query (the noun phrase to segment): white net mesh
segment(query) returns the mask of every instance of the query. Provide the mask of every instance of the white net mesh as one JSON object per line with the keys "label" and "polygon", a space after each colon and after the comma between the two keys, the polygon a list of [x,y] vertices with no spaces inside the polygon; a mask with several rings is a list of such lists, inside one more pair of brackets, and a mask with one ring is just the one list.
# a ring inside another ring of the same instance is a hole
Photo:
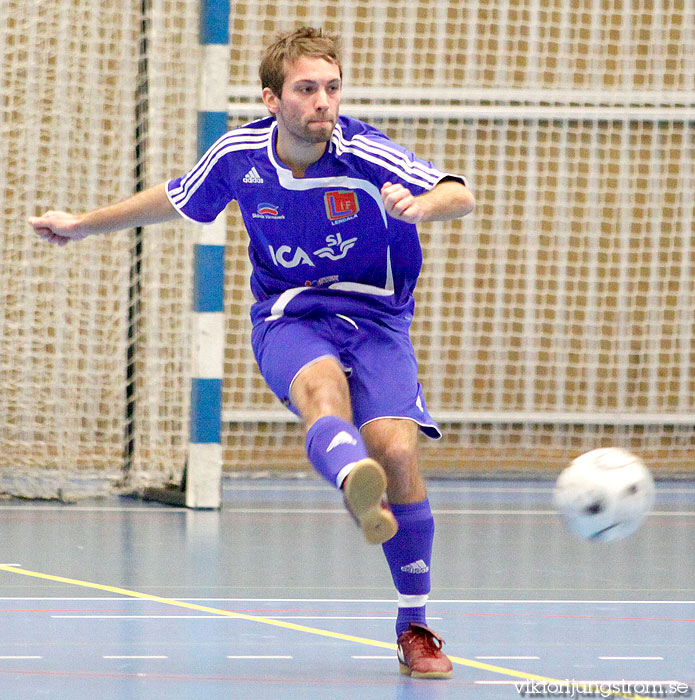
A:
{"label": "white net mesh", "polygon": [[[197,2],[164,2],[115,4],[108,1],[84,3],[73,0],[38,2],[2,0],[0,38],[2,105],[0,109],[0,191],[4,237],[0,266],[4,303],[0,315],[0,490],[18,495],[65,498],[107,488],[123,478],[126,428],[137,430],[131,462],[133,479],[161,478],[171,469],[182,470],[187,436],[187,329],[190,292],[188,252],[179,226],[148,232],[139,255],[141,296],[137,308],[137,337],[129,338],[128,306],[134,301],[129,271],[135,264],[134,232],[120,233],[61,249],[41,243],[30,231],[25,218],[49,209],[88,210],[127,197],[136,190],[136,146],[145,186],[187,166],[195,156],[195,94],[190,95],[190,71],[197,71]],[[134,410],[127,411],[128,346],[136,340]],[[136,144],[136,100],[143,102],[148,130]],[[138,81],[145,81],[150,93],[137,97]],[[145,75],[143,58],[150,62]]]}
{"label": "white net mesh", "polygon": [[[447,433],[442,444],[423,443],[425,467],[442,471],[555,469],[584,449],[606,444],[626,444],[657,469],[689,473],[695,451],[695,206],[695,7],[691,2],[520,0],[403,0],[232,2],[230,105],[232,127],[263,115],[256,71],[262,48],[279,31],[304,23],[322,25],[344,37],[345,112],[373,123],[397,141],[448,170],[468,175],[479,207],[464,221],[421,227],[425,259],[413,335],[430,408]],[[1,0],[0,194],[4,242],[0,255],[0,276],[5,302],[0,313],[0,488],[9,492],[52,497],[76,488],[75,480],[114,484],[127,472],[132,483],[180,478],[188,435],[191,257],[192,230],[184,223],[113,235],[57,250],[32,237],[24,219],[47,209],[86,210],[115,201],[186,170],[194,163],[198,74],[198,0],[134,0],[116,5],[108,0]],[[264,387],[249,348],[247,241],[234,204],[228,214],[224,462],[227,469],[307,469],[300,427]]]}
{"label": "white net mesh", "polygon": [[[182,221],[147,228],[142,237],[142,249],[139,257],[133,256],[140,265],[138,280],[140,293],[133,361],[135,385],[134,409],[130,418],[134,444],[129,482],[136,484],[143,482],[156,483],[164,479],[179,480],[185,464],[188,441],[190,381],[192,265],[194,234],[191,224]],[[146,3],[144,57],[147,61],[146,113],[142,119],[146,129],[142,155],[144,162],[143,186],[149,187],[186,171],[197,159],[196,133],[198,96],[196,88],[199,73],[198,18],[198,0],[151,0]]]}
{"label": "white net mesh", "polygon": [[[653,468],[689,473],[694,455],[695,323],[695,231],[692,194],[695,183],[695,11],[692,4],[528,2],[392,2],[347,2],[325,13],[321,2],[236,4],[232,19],[232,117],[236,124],[265,114],[257,101],[256,70],[262,48],[277,32],[302,23],[317,23],[343,35],[346,86],[343,112],[371,122],[399,142],[447,170],[467,174],[478,202],[476,212],[464,221],[420,227],[425,259],[412,335],[430,409],[447,433],[442,444],[423,442],[425,467],[447,472],[556,470],[578,453],[600,445],[621,444],[638,451]],[[246,303],[238,285],[246,274],[242,224],[234,213],[230,217],[229,332],[226,405],[226,464],[233,469],[284,469],[306,464],[301,427],[289,422],[256,374],[247,344]]]}

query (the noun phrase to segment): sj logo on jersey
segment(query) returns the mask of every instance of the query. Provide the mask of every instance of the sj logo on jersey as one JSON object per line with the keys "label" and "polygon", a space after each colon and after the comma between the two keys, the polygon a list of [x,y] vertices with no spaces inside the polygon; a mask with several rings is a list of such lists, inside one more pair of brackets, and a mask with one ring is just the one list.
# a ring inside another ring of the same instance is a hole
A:
{"label": "sj logo on jersey", "polygon": [[327,216],[330,221],[336,223],[345,221],[355,218],[359,210],[359,203],[357,195],[354,191],[344,190],[333,190],[325,193],[324,198]]}

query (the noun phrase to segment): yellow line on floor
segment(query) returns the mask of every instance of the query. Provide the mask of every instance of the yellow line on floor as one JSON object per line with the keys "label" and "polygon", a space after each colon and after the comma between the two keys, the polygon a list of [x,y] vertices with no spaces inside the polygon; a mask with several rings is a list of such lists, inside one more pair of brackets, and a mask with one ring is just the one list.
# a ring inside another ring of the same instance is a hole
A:
{"label": "yellow line on floor", "polygon": [[[322,636],[395,651],[397,649],[396,644],[300,625],[282,620],[256,616],[199,605],[194,603],[167,598],[113,586],[59,576],[7,565],[0,565],[0,571],[96,590],[112,593],[132,598],[152,601],[160,604],[264,624],[309,634]],[[489,664],[461,657],[449,656],[453,663],[524,680],[548,684],[566,684],[567,680],[560,680]],[[631,700],[649,700],[641,696],[612,693],[613,696],[627,698]],[[576,681],[576,688],[583,689],[582,682]]]}

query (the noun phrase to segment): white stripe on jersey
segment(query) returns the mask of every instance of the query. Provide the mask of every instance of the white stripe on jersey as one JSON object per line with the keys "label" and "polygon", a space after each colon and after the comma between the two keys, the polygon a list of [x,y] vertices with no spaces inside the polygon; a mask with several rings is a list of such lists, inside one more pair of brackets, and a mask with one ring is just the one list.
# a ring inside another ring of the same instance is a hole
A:
{"label": "white stripe on jersey", "polygon": [[265,148],[265,143],[254,145],[246,142],[236,145],[231,145],[217,152],[214,157],[203,170],[199,171],[195,180],[190,180],[186,183],[185,188],[177,188],[172,194],[172,201],[179,207],[184,207],[197,190],[203,183],[216,163],[224,156],[229,153],[242,150],[260,149]]}
{"label": "white stripe on jersey", "polygon": [[271,307],[271,314],[265,318],[265,322],[270,322],[281,318],[284,314],[285,306],[298,294],[307,290],[310,287],[300,287],[296,288],[290,288],[281,293]]}
{"label": "white stripe on jersey", "polygon": [[263,133],[256,135],[252,138],[245,135],[238,135],[233,132],[228,132],[215,143],[203,156],[198,162],[182,179],[179,185],[172,194],[177,197],[185,191],[198,180],[201,175],[209,173],[211,163],[217,162],[220,151],[228,146],[239,144],[248,144],[248,148],[260,147],[264,147],[267,133]]}
{"label": "white stripe on jersey", "polygon": [[345,140],[339,125],[337,125],[332,138],[338,154],[347,152],[380,166],[398,175],[401,179],[429,190],[435,186],[446,174],[435,168],[431,168],[421,163],[410,161],[404,154],[397,150],[389,148],[386,144],[372,141],[360,135],[355,136],[352,140]]}
{"label": "white stripe on jersey", "polygon": [[394,284],[390,253],[390,246],[387,246],[386,257],[386,278],[385,287],[381,288],[371,285],[352,282],[338,282],[330,284],[328,288],[346,291],[350,291],[380,296],[390,296],[394,294]]}
{"label": "white stripe on jersey", "polygon": [[210,159],[214,156],[218,149],[225,145],[223,144],[244,142],[253,143],[259,143],[264,141],[269,131],[268,128],[260,130],[241,127],[221,136],[208,150],[201,158],[191,171],[185,175],[181,182],[181,191],[185,186],[186,182],[190,179],[195,177],[197,172],[208,164]]}
{"label": "white stripe on jersey", "polygon": [[277,161],[273,152],[273,136],[272,133],[267,143],[268,158],[275,168],[278,176],[279,184],[285,189],[299,191],[317,188],[338,187],[363,190],[372,197],[379,208],[385,226],[388,227],[388,221],[384,205],[381,196],[379,188],[368,180],[346,176],[333,176],[309,178],[294,178],[290,170],[281,166]]}
{"label": "white stripe on jersey", "polygon": [[337,282],[329,285],[328,288],[333,289],[369,294],[377,296],[391,296],[395,293],[393,290],[386,289],[366,284],[346,281],[344,282]]}
{"label": "white stripe on jersey", "polygon": [[381,142],[372,140],[362,135],[356,135],[351,142],[357,146],[361,146],[367,151],[372,152],[377,155],[381,155],[406,171],[415,176],[419,176],[426,180],[430,180],[435,183],[444,175],[441,171],[422,162],[410,160],[405,154]]}
{"label": "white stripe on jersey", "polygon": [[385,141],[363,134],[357,134],[349,140],[344,137],[341,124],[337,124],[336,132],[342,144],[360,146],[365,150],[385,158],[395,165],[400,166],[406,171],[412,174],[421,176],[425,179],[432,179],[437,182],[444,173],[435,167],[422,162],[411,160],[399,149]]}
{"label": "white stripe on jersey", "polygon": [[427,190],[432,189],[438,180],[432,183],[422,179],[414,177],[406,173],[401,169],[389,164],[384,160],[353,147],[338,147],[337,151],[339,155],[345,152],[350,153],[358,157],[384,168],[398,176],[402,180],[406,182],[423,188]]}
{"label": "white stripe on jersey", "polygon": [[345,152],[350,153],[365,160],[375,164],[388,170],[396,175],[401,179],[416,186],[422,187],[427,190],[432,189],[442,176],[431,181],[411,174],[394,164],[390,164],[387,160],[360,148],[359,145],[346,145],[338,142],[336,150],[339,155]]}
{"label": "white stripe on jersey", "polygon": [[[279,295],[271,307],[271,314],[264,319],[265,322],[271,322],[284,316],[285,309],[291,300],[302,292],[312,291],[313,287],[294,287],[286,290]],[[386,289],[367,284],[352,282],[338,282],[329,285],[327,289],[332,289],[367,294],[375,296],[392,296],[394,293],[393,289]]]}
{"label": "white stripe on jersey", "polygon": [[241,150],[249,150],[265,148],[269,130],[244,130],[253,132],[253,139],[244,134],[238,134],[234,131],[227,134],[219,139],[208,151],[192,170],[183,177],[178,186],[170,192],[171,199],[179,207],[183,207],[202,184],[220,158],[228,153]]}
{"label": "white stripe on jersey", "polygon": [[243,128],[243,127],[225,134],[216,141],[201,158],[198,162],[183,178],[181,184],[181,191],[185,186],[188,180],[195,179],[198,172],[206,167],[218,151],[226,145],[236,143],[247,143],[252,144],[263,143],[267,137],[269,129],[260,130]]}

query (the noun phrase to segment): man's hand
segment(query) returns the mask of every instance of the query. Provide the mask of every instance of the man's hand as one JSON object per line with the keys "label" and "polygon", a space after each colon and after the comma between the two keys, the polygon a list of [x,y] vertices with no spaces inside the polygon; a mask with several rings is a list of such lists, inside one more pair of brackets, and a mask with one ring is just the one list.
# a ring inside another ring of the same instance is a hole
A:
{"label": "man's hand", "polygon": [[180,215],[168,199],[166,192],[166,183],[161,183],[117,203],[80,215],[76,215],[62,211],[49,211],[38,217],[31,217],[27,220],[38,236],[51,243],[61,246],[67,245],[71,241],[79,241],[91,235],[104,234],[125,229],[130,229],[180,219]]}
{"label": "man's hand", "polygon": [[392,217],[413,224],[420,223],[423,219],[424,213],[423,209],[418,200],[408,189],[401,185],[386,182],[381,189],[381,197],[385,207],[386,213]]}
{"label": "man's hand", "polygon": [[419,195],[415,196],[403,185],[386,182],[381,189],[381,195],[387,214],[394,218],[413,224],[428,221],[447,221],[464,216],[474,210],[476,200],[460,178],[448,177],[439,182],[430,190]]}
{"label": "man's hand", "polygon": [[67,212],[59,211],[49,211],[38,217],[30,217],[28,221],[38,236],[51,243],[61,246],[65,246],[71,241],[78,241],[86,238],[89,233],[79,228],[81,217]]}

